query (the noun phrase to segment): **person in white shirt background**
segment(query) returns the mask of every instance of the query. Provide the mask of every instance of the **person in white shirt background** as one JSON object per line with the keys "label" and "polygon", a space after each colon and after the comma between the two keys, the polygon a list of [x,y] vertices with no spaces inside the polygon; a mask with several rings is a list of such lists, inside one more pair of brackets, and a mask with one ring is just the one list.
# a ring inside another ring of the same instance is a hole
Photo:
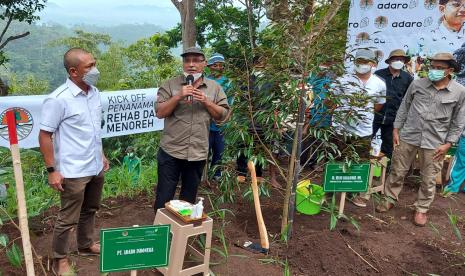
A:
{"label": "person in white shirt background", "polygon": [[[360,49],[355,52],[354,69],[355,73],[348,73],[338,78],[333,88],[333,94],[342,95],[342,100],[335,110],[333,124],[340,136],[339,146],[343,157],[345,152],[351,144],[359,153],[359,158],[364,159],[369,158],[373,128],[374,114],[381,110],[386,100],[386,85],[384,81],[373,73],[377,66],[377,60],[375,52],[369,49]],[[354,197],[352,201],[356,206],[365,207],[370,198],[369,194],[362,193]]]}
{"label": "person in white shirt background", "polygon": [[53,257],[54,261],[52,268],[56,275],[76,275],[68,260],[70,238],[75,232],[77,236],[78,254],[83,255],[99,255],[101,246],[93,240],[94,232],[95,212],[99,209],[104,179],[103,172],[109,170],[109,164],[103,153],[100,133],[102,108],[99,92],[95,85],[99,76],[95,60],[91,54],[82,48],[72,48],[64,54],[64,66],[70,76],[66,82],[49,95],[43,102],[39,138],[40,149],[43,155],[48,174],[48,180],[50,187],[60,192],[61,207],[59,211],[55,225],[52,244]]}

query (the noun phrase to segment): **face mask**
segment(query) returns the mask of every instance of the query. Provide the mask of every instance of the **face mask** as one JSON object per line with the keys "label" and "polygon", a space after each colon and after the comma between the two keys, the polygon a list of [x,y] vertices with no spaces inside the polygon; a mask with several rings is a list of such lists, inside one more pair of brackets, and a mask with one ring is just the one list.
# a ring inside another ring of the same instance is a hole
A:
{"label": "face mask", "polygon": [[194,81],[193,82],[197,81],[201,76],[202,78],[202,73],[196,73],[192,74],[184,72],[183,73],[186,78],[187,78],[188,75],[192,75],[194,77]]}
{"label": "face mask", "polygon": [[444,70],[432,69],[430,71],[429,69],[428,76],[429,80],[433,81],[439,81],[445,78],[445,72]]}
{"label": "face mask", "polygon": [[403,62],[398,60],[399,61],[395,61],[391,62],[390,66],[394,69],[397,70],[399,70],[403,68],[404,67],[404,63]]}
{"label": "face mask", "polygon": [[96,82],[97,83],[100,73],[96,67],[93,67],[90,71],[85,74],[84,75],[82,79],[84,83],[85,83],[90,86],[95,86]]}
{"label": "face mask", "polygon": [[130,158],[134,157],[134,153],[133,152],[129,152],[131,153],[128,153],[128,155]]}
{"label": "face mask", "polygon": [[356,64],[355,67],[355,72],[361,74],[365,74],[371,71],[372,69],[371,65],[367,64]]}

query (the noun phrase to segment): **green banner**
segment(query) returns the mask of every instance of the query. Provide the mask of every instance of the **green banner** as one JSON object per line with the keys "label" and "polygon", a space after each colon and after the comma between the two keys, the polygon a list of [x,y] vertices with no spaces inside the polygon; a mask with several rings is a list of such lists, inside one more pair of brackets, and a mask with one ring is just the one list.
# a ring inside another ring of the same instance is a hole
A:
{"label": "green banner", "polygon": [[169,261],[169,243],[170,225],[158,225],[156,226],[128,227],[124,228],[101,229],[100,234],[101,249],[100,268],[100,272],[110,272],[142,269],[149,268],[167,266]]}
{"label": "green banner", "polygon": [[366,192],[368,188],[369,177],[370,169],[370,163],[362,164],[354,164],[345,171],[343,169],[343,163],[332,163],[326,165],[324,177],[324,192]]}

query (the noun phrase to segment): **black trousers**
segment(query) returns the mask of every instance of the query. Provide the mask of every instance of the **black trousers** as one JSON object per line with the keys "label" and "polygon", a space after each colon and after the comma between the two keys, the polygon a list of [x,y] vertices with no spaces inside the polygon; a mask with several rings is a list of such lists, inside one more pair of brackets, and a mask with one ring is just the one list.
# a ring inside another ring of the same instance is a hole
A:
{"label": "black trousers", "polygon": [[374,122],[373,125],[373,137],[377,133],[380,128],[381,130],[381,140],[382,138],[381,152],[382,152],[390,159],[392,158],[393,146],[393,135],[392,137],[393,129],[393,124],[383,124],[379,122]]}
{"label": "black trousers", "polygon": [[165,203],[173,199],[176,191],[176,187],[180,177],[181,177],[181,189],[179,197],[180,200],[184,200],[193,203],[195,203],[198,188],[202,175],[206,160],[198,161],[190,161],[176,158],[171,156],[160,148],[157,155],[158,169],[158,183],[156,187],[156,197],[154,207],[155,212],[160,208],[164,208]]}

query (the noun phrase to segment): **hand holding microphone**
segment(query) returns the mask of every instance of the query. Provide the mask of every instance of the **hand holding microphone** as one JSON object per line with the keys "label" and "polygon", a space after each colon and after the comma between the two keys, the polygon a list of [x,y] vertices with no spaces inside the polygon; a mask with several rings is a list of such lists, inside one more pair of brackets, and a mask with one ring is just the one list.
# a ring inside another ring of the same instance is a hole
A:
{"label": "hand holding microphone", "polygon": [[184,86],[183,89],[183,96],[185,95],[184,90],[186,89],[188,91],[186,99],[188,101],[192,101],[193,99],[192,95],[193,93],[194,87],[193,89],[194,76],[192,75],[188,75],[186,78],[186,80],[187,86]]}

